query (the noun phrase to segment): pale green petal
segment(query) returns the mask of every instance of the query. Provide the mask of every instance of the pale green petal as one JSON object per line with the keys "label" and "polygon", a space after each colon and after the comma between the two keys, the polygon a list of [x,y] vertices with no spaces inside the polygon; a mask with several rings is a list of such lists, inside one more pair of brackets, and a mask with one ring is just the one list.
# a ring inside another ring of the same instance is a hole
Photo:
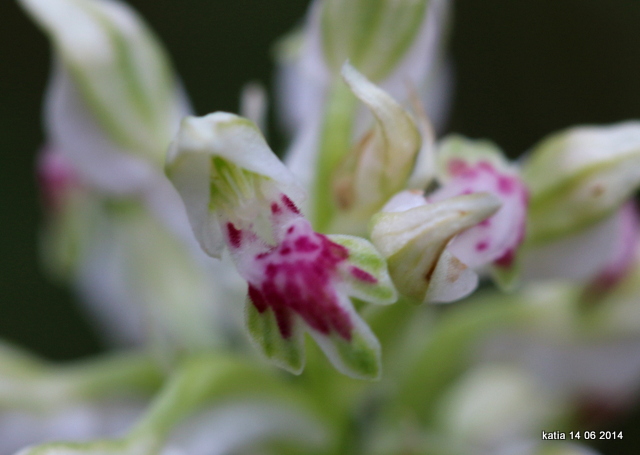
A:
{"label": "pale green petal", "polygon": [[308,331],[337,370],[346,375],[357,379],[376,380],[381,377],[381,350],[379,342],[369,327],[357,314],[354,310],[350,309],[351,320],[354,326],[349,341],[334,333],[325,335],[311,329]]}
{"label": "pale green petal", "polygon": [[[271,308],[267,308],[263,313],[260,313],[253,304],[248,300],[245,307],[246,324],[250,337],[265,357],[278,366],[294,374],[300,374],[304,367],[305,362],[304,339],[304,335],[301,329],[299,321],[295,321],[292,325],[293,332],[291,336],[285,339],[281,334],[274,314]],[[297,318],[294,314],[292,317]]]}
{"label": "pale green petal", "polygon": [[386,261],[369,241],[355,236],[335,235],[328,236],[332,241],[349,249],[349,255],[346,266],[340,268],[342,279],[349,285],[348,294],[353,297],[376,304],[391,304],[397,300],[397,293],[389,275],[387,268]]}

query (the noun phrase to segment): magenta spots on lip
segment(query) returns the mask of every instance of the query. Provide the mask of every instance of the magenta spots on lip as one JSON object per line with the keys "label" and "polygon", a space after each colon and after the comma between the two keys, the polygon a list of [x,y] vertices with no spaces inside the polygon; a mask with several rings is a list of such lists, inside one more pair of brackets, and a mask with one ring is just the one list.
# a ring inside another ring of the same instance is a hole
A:
{"label": "magenta spots on lip", "polygon": [[481,241],[476,244],[476,250],[480,252],[483,251],[484,251],[489,248],[489,243],[486,241]]}
{"label": "magenta spots on lip", "polygon": [[364,282],[374,284],[378,282],[378,281],[374,276],[363,270],[357,267],[354,266],[350,268],[350,273],[357,279]]}
{"label": "magenta spots on lip", "polygon": [[276,203],[275,202],[271,204],[271,210],[272,214],[278,214],[282,211],[281,210],[280,206]]}
{"label": "magenta spots on lip", "polygon": [[289,197],[283,194],[282,197],[282,201],[288,209],[292,212],[296,214],[300,214],[300,212],[296,205],[293,203]]}
{"label": "magenta spots on lip", "polygon": [[478,226],[487,227],[491,226],[491,217],[484,220],[479,223],[478,222]]}
{"label": "magenta spots on lip", "polygon": [[505,195],[509,195],[513,193],[516,189],[517,183],[514,178],[502,175],[498,175],[498,190],[501,194]]}
{"label": "magenta spots on lip", "polygon": [[242,239],[242,231],[238,229],[230,222],[227,225],[227,231],[230,245],[236,249],[241,247]]}
{"label": "magenta spots on lip", "polygon": [[[339,280],[338,266],[348,258],[349,253],[346,248],[331,241],[328,237],[314,232],[308,223],[302,224],[298,222],[296,230],[287,229],[287,233],[279,245],[269,251],[256,256],[255,266],[260,270],[254,275],[260,277],[261,282],[251,282],[249,288],[249,296],[256,309],[262,313],[268,308],[272,310],[282,337],[288,340],[293,334],[293,326],[296,315],[302,318],[309,327],[325,335],[335,333],[346,341],[351,339],[353,327],[350,315],[340,304],[340,298],[335,288],[335,280]],[[361,270],[363,279],[370,279],[367,272]]]}
{"label": "magenta spots on lip", "polygon": [[311,252],[317,250],[320,246],[315,243],[307,236],[302,236],[295,240],[294,245],[296,252]]}

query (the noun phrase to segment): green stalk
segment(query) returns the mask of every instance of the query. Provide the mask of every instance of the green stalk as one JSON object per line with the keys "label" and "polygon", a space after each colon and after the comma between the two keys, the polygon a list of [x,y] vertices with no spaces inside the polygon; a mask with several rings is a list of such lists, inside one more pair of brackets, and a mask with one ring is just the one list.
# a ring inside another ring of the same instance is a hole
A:
{"label": "green stalk", "polygon": [[294,387],[284,382],[277,376],[252,362],[247,363],[234,357],[221,355],[205,355],[187,359],[169,381],[141,420],[132,430],[128,439],[133,440],[152,440],[162,444],[174,428],[191,415],[212,404],[215,399],[259,396],[272,401],[276,400],[286,406],[290,404],[310,412],[314,416],[319,417],[323,423],[327,423],[316,404]]}

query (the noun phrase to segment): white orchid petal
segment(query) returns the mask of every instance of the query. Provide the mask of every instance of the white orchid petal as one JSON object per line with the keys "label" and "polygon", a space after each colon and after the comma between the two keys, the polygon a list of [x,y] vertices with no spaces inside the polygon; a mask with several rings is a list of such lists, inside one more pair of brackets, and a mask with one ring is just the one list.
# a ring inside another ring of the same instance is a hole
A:
{"label": "white orchid petal", "polygon": [[640,236],[640,224],[639,215],[634,202],[630,201],[617,211],[615,216],[618,220],[618,231],[615,237],[616,242],[609,256],[608,261],[602,270],[600,270],[594,280],[593,285],[602,289],[610,289],[615,286],[618,282],[624,278],[633,266],[637,257],[637,248],[639,244]]}
{"label": "white orchid petal", "polygon": [[219,112],[202,117],[188,117],[183,120],[180,130],[169,152],[168,159],[169,168],[180,159],[193,159],[193,156],[217,156],[241,168],[273,180],[287,194],[291,193],[290,197],[297,200],[302,198],[296,182],[291,174],[271,150],[255,125],[250,121],[229,113]]}
{"label": "white orchid petal", "polygon": [[405,190],[392,197],[382,208],[382,212],[402,212],[417,207],[427,205],[423,190]]}
{"label": "white orchid petal", "polygon": [[247,83],[242,89],[240,101],[240,115],[247,118],[255,123],[261,131],[266,132],[268,102],[266,90],[260,83]]}
{"label": "white orchid petal", "polygon": [[[280,198],[282,194],[291,199],[295,205],[304,199],[304,194],[292,175],[273,153],[256,127],[252,122],[232,114],[218,112],[201,118],[191,117],[184,119],[179,133],[169,151],[167,165],[167,172],[183,200],[194,232],[203,249],[212,256],[219,257],[223,248],[224,238],[221,228],[222,217],[238,218],[249,224],[262,213],[270,213],[271,198]],[[213,167],[214,159],[219,159],[226,170],[220,171]],[[221,180],[222,187],[211,187],[216,178]],[[265,189],[264,185],[270,185],[270,189]],[[216,196],[212,200],[212,191]],[[226,171],[225,175],[217,174]],[[269,194],[262,193],[269,190]]]}
{"label": "white orchid petal", "polygon": [[[372,223],[371,240],[388,262],[390,274],[400,292],[418,302],[426,301],[432,279],[440,258],[450,240],[461,232],[474,226],[496,212],[501,206],[498,198],[488,193],[478,193],[473,195],[458,196],[435,203],[422,205],[400,212],[382,212],[375,216]],[[456,289],[452,289],[450,295],[443,289],[434,290],[435,295],[446,296],[465,292],[473,283],[473,278],[460,263],[446,256],[438,271],[438,285],[447,282]]]}
{"label": "white orchid petal", "polygon": [[447,247],[440,256],[434,269],[424,302],[445,303],[456,301],[461,299],[472,293],[478,287],[478,275],[468,266],[450,252]]}

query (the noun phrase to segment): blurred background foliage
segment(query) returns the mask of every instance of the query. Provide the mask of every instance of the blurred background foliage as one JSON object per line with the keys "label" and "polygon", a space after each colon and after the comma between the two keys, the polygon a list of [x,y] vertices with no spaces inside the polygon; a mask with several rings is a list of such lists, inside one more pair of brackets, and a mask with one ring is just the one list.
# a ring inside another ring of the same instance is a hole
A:
{"label": "blurred background foliage", "polygon": [[[546,134],[575,124],[608,123],[640,117],[640,0],[456,0],[451,46],[455,67],[455,95],[448,128],[474,138],[491,138],[513,156],[520,155]],[[23,345],[46,357],[58,360],[77,358],[100,351],[104,347],[68,291],[46,280],[39,269],[38,250],[39,201],[33,171],[34,157],[43,140],[40,118],[42,95],[46,85],[50,61],[48,46],[43,35],[29,22],[13,1],[0,1],[0,92],[1,212],[0,337]],[[165,43],[199,115],[216,110],[237,111],[239,91],[246,81],[256,80],[273,87],[272,44],[299,22],[309,3],[302,0],[130,0]],[[624,430],[626,439],[599,445],[604,454],[635,454],[640,446],[640,415],[638,411],[602,429]],[[272,131],[274,146],[282,150],[283,140]]]}

